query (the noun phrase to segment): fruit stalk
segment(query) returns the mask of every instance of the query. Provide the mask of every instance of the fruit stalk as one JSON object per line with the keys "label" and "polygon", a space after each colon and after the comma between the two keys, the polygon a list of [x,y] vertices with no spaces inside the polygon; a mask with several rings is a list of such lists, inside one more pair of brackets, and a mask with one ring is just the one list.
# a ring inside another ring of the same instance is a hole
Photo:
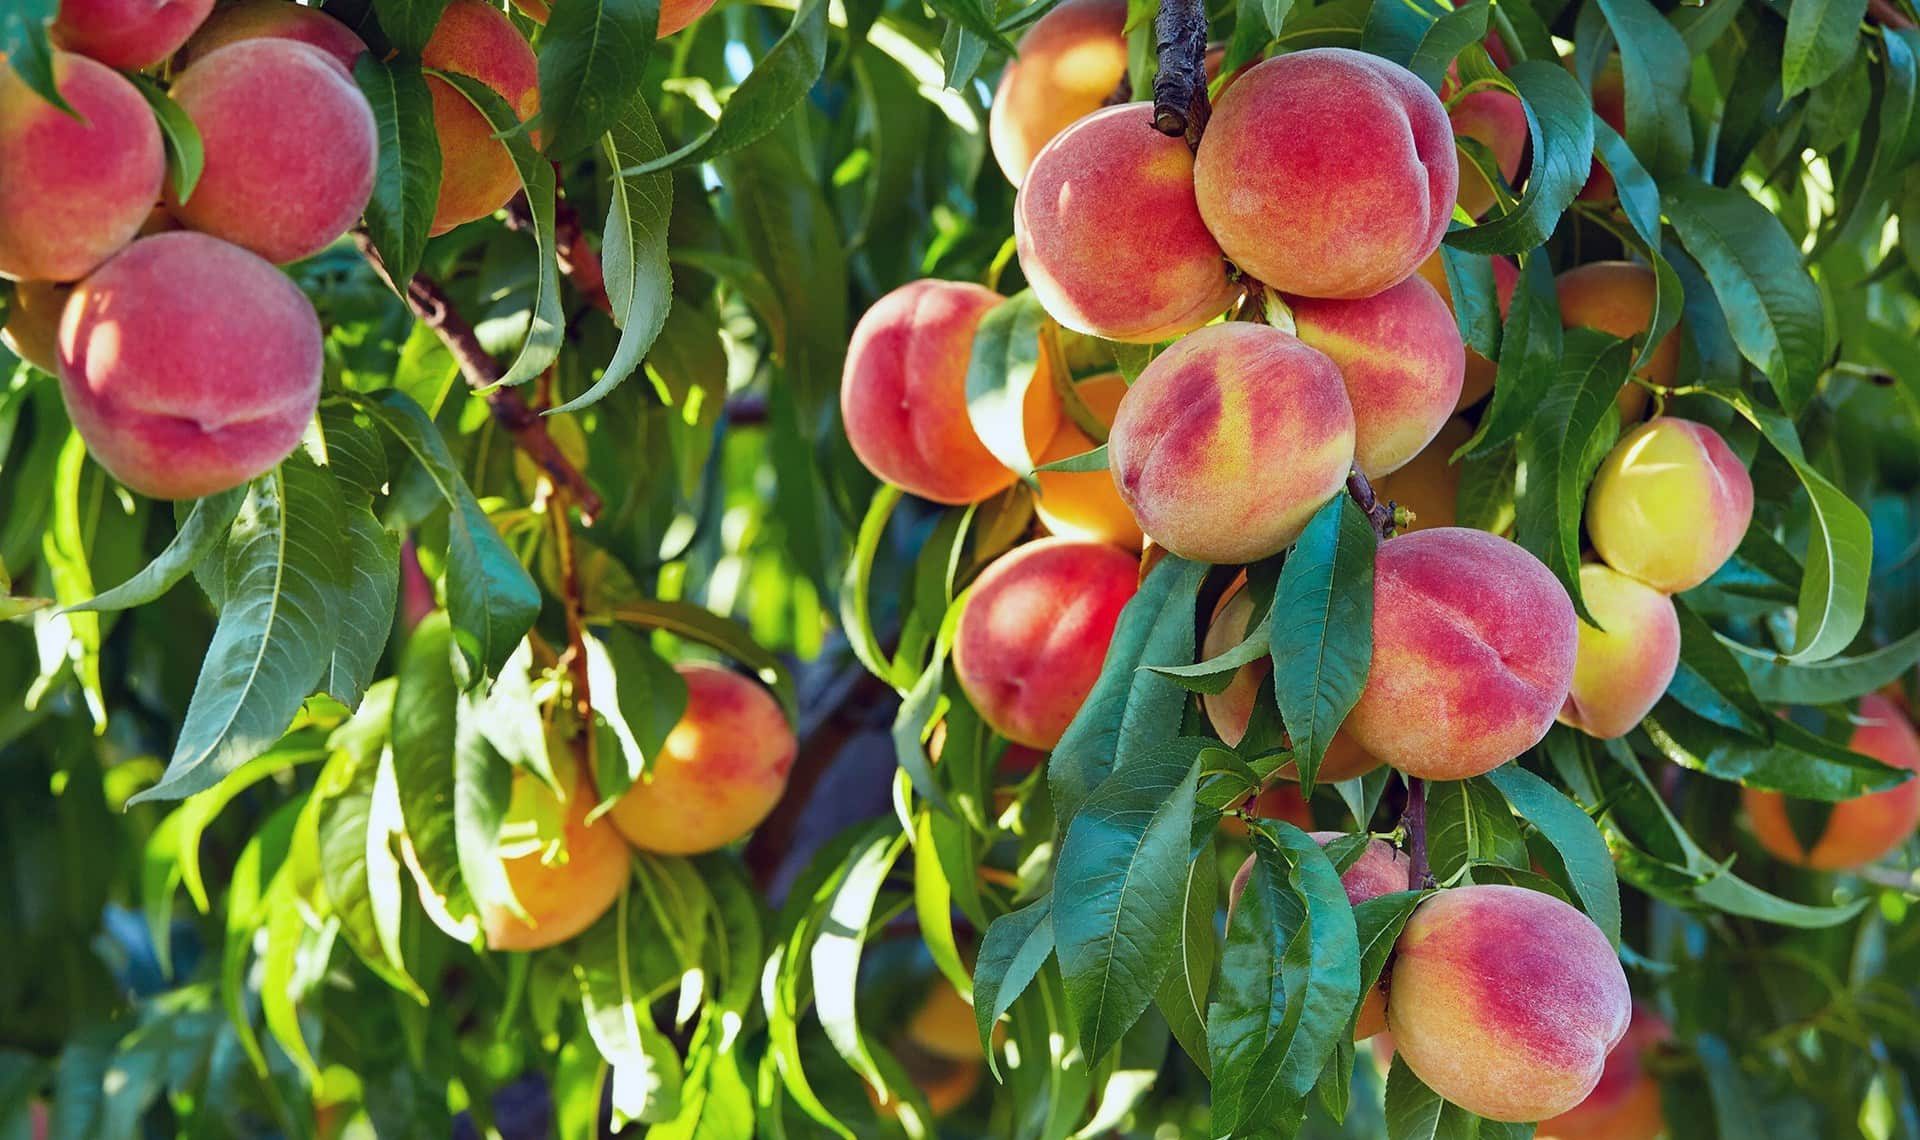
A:
{"label": "fruit stalk", "polygon": [[1155,21],[1158,68],[1154,81],[1154,125],[1161,133],[1174,137],[1184,137],[1190,147],[1197,147],[1210,114],[1205,67],[1208,30],[1206,11],[1202,0],[1164,0]]}
{"label": "fruit stalk", "polygon": [[1407,777],[1408,795],[1402,818],[1402,826],[1406,834],[1406,848],[1409,859],[1409,883],[1411,889],[1422,890],[1432,886],[1427,857],[1425,782],[1417,777]]}
{"label": "fruit stalk", "polygon": [[1365,513],[1380,538],[1385,539],[1390,537],[1394,525],[1395,509],[1392,502],[1380,500],[1370,483],[1357,467],[1350,471],[1346,484],[1348,492]]}

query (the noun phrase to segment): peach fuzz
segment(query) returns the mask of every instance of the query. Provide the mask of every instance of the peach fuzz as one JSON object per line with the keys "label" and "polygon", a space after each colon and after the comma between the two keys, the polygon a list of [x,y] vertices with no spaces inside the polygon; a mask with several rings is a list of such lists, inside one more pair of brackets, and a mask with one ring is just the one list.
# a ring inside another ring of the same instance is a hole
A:
{"label": "peach fuzz", "polygon": [[21,360],[48,374],[57,374],[59,320],[74,286],[48,282],[22,282],[17,285],[6,324],[0,328],[0,341]]}
{"label": "peach fuzz", "polygon": [[[1651,327],[1656,291],[1656,278],[1651,269],[1633,262],[1609,261],[1579,265],[1559,275],[1555,284],[1564,327],[1589,327],[1629,340],[1642,336]],[[1673,385],[1681,352],[1678,327],[1665,336],[1635,375],[1658,386]],[[1644,412],[1650,394],[1641,386],[1631,382],[1622,387],[1616,401],[1624,423],[1636,423]]]}
{"label": "peach fuzz", "polygon": [[1450,461],[1453,454],[1472,437],[1474,428],[1466,419],[1455,416],[1448,419],[1434,439],[1409,463],[1372,484],[1378,498],[1406,508],[1413,517],[1403,533],[1456,526],[1457,501],[1462,469],[1460,465]]}
{"label": "peach fuzz", "polygon": [[[1039,493],[1035,501],[1035,511],[1050,534],[1107,542],[1131,550],[1140,550],[1145,538],[1120,494],[1109,470],[1088,472],[1038,471]],[[1119,374],[1107,374],[1078,382],[1076,392],[1100,422],[1110,428],[1129,386]],[[1096,445],[1064,411],[1051,440],[1040,453],[1036,462],[1047,463],[1092,451]]]}
{"label": "peach fuzz", "polygon": [[1703,424],[1662,416],[1639,426],[1621,439],[1600,466],[1590,490],[1585,520],[1595,552],[1612,567],[1668,594],[1679,593],[1705,582],[1725,563],[1741,542],[1753,514],[1753,487],[1749,473],[1716,432]]}
{"label": "peach fuzz", "polygon": [[745,836],[762,822],[784,794],[797,751],[796,736],[778,702],[762,685],[720,666],[695,663],[675,666],[688,688],[687,708],[664,742],[647,773],[618,799],[608,814],[617,829],[636,848],[662,854],[691,855],[716,850]]}
{"label": "peach fuzz", "polygon": [[1020,186],[1040,149],[1074,122],[1101,109],[1125,79],[1129,59],[1124,27],[1128,8],[1125,0],[1066,0],[1035,21],[1018,40],[1018,56],[1007,64],[997,85],[989,112],[989,145],[1003,173],[1016,188]]}
{"label": "peach fuzz", "polygon": [[86,55],[110,67],[127,70],[141,70],[163,60],[185,43],[211,12],[215,0],[60,0],[57,17],[49,28],[53,42],[63,49]]}
{"label": "peach fuzz", "polygon": [[1138,587],[1137,559],[1107,544],[1051,537],[1026,544],[993,562],[972,585],[954,637],[953,663],[960,686],[988,725],[1016,744],[1047,750],[1056,745],[1097,681],[1119,615]]}
{"label": "peach fuzz", "polygon": [[[442,155],[443,175],[430,232],[438,234],[495,212],[520,189],[520,180],[505,143],[494,137],[495,131],[485,116],[452,85],[431,76],[428,82],[434,109],[435,126]],[[504,13],[481,0],[450,0],[422,53],[422,63],[427,67],[475,78],[502,96],[524,124],[538,112],[538,66],[534,51]]]}
{"label": "peach fuzz", "polygon": [[[1497,372],[1496,364],[1467,346],[1465,369],[1461,394],[1455,410],[1462,410],[1478,402],[1492,392]],[[1498,307],[1503,320],[1507,316],[1518,278],[1518,268],[1506,257],[1491,257]],[[1417,270],[1418,274],[1436,289],[1451,314],[1454,310],[1450,287],[1447,282],[1440,252],[1436,251]]]}
{"label": "peach fuzz", "polygon": [[1355,416],[1338,368],[1327,357],[1283,331],[1244,321],[1204,328],[1176,342],[1144,369],[1122,402],[1109,439],[1109,465],[1121,494],[1147,536],[1174,554],[1199,561],[1226,564],[1251,562],[1275,554],[1293,542],[1316,510],[1343,487],[1354,458]]}
{"label": "peach fuzz", "polygon": [[161,134],[146,100],[128,80],[87,57],[63,52],[53,55],[52,68],[58,90],[79,115],[78,120],[45,101],[0,60],[0,277],[63,282],[78,280],[132,240],[159,196],[165,171]]}
{"label": "peach fuzz", "polygon": [[1633,1009],[1626,1034],[1608,1056],[1599,1082],[1589,1096],[1576,1107],[1541,1123],[1536,1132],[1537,1140],[1655,1140],[1667,1132],[1659,1081],[1643,1068],[1642,1055],[1671,1038],[1671,1029],[1660,1016],[1637,1004]]}
{"label": "peach fuzz", "polygon": [[219,9],[205,22],[174,61],[177,67],[187,67],[203,56],[229,44],[256,38],[278,38],[302,43],[315,48],[350,72],[360,56],[368,50],[361,38],[345,24],[318,9],[286,0],[244,0],[236,4]]}
{"label": "peach fuzz", "polygon": [[1452,128],[1435,93],[1409,71],[1384,59],[1344,48],[1315,48],[1271,58],[1246,71],[1221,95],[1195,157],[1194,181],[1200,213],[1227,256],[1242,269],[1278,291],[1315,297],[1350,298],[1370,296],[1406,278],[1436,249],[1448,226],[1457,192],[1458,170]]}
{"label": "peach fuzz", "polygon": [[1660,699],[1678,669],[1680,633],[1676,608],[1666,595],[1603,564],[1587,563],[1580,567],[1581,589],[1588,612],[1601,624],[1599,628],[1580,621],[1573,686],[1558,719],[1596,738],[1615,739],[1634,729]]}
{"label": "peach fuzz", "polygon": [[[1016,476],[990,453],[974,431],[967,409],[966,380],[973,339],[981,319],[1003,299],[991,290],[970,283],[925,279],[897,288],[880,299],[861,317],[852,335],[843,372],[840,401],[846,435],[857,457],[875,475],[916,495],[939,503],[964,504],[981,501],[1012,485]],[[1058,401],[1044,367],[1030,382],[1023,407],[1024,429],[1031,448],[1050,438],[1058,425]]]}
{"label": "peach fuzz", "polygon": [[1372,658],[1367,682],[1344,727],[1366,751],[1408,775],[1434,779],[1460,779],[1484,773],[1516,757],[1544,737],[1569,694],[1576,660],[1577,622],[1570,598],[1557,579],[1536,557],[1514,543],[1480,531],[1454,527],[1420,531],[1383,542],[1376,557]]}
{"label": "peach fuzz", "polygon": [[[1900,848],[1920,825],[1920,782],[1912,781],[1833,805],[1823,833],[1809,853],[1791,825],[1784,797],[1778,793],[1743,787],[1742,800],[1754,832],[1762,847],[1784,862],[1817,870],[1851,870],[1875,862]],[[1856,724],[1847,747],[1896,768],[1920,772],[1920,737],[1895,703],[1876,692],[1861,699]]]}
{"label": "peach fuzz", "polygon": [[1444,299],[1417,274],[1370,297],[1351,301],[1288,297],[1297,336],[1309,346],[1325,354],[1338,366],[1350,399],[1356,426],[1355,465],[1370,478],[1382,476],[1411,461],[1433,438],[1459,403],[1464,376],[1465,348],[1456,323]]}
{"label": "peach fuzz", "polygon": [[1436,1093],[1471,1113],[1505,1122],[1539,1121],[1574,1108],[1598,1086],[1608,1053],[1626,1034],[1631,1010],[1627,981],[1614,951],[1599,928],[1576,908],[1550,895],[1503,885],[1472,885],[1441,891],[1416,908],[1398,941],[1389,984],[1388,1021],[1399,1056]]}
{"label": "peach fuzz", "polygon": [[322,333],[313,306],[289,278],[256,255],[207,235],[183,231],[142,238],[79,284],[65,307],[60,324],[58,372],[67,408],[94,459],[131,490],[159,499],[194,499],[244,483],[277,465],[299,443],[317,408],[322,370]]}
{"label": "peach fuzz", "polygon": [[502,825],[502,864],[511,889],[525,917],[503,905],[489,909],[482,920],[488,947],[495,950],[529,951],[559,944],[587,929],[612,907],[629,875],[631,853],[611,824],[604,820],[586,822],[594,803],[591,787],[580,781],[577,764],[567,764],[558,771],[563,798],[529,772],[515,772],[508,811]]}
{"label": "peach fuzz", "polygon": [[1165,136],[1153,128],[1151,104],[1131,103],[1095,112],[1075,122],[1041,149],[1020,188],[1014,210],[1014,233],[1021,267],[1038,301],[1059,324],[1078,332],[1124,342],[1153,343],[1199,328],[1226,310],[1238,291],[1229,281],[1219,245],[1203,223],[1194,198],[1194,158],[1183,140]]}

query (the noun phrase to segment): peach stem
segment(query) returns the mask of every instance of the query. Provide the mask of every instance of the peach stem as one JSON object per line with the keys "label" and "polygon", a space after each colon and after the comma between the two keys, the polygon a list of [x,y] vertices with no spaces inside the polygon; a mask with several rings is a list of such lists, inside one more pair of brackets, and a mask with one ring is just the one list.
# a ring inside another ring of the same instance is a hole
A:
{"label": "peach stem", "polygon": [[1208,27],[1204,0],[1163,0],[1155,24],[1158,69],[1154,81],[1154,125],[1161,133],[1174,137],[1184,136],[1190,147],[1197,147],[1210,114],[1205,67]]}
{"label": "peach stem", "polygon": [[1426,810],[1424,780],[1408,776],[1407,780],[1408,796],[1402,818],[1402,826],[1406,832],[1409,861],[1409,882],[1411,889],[1422,890],[1430,885],[1426,841]]}

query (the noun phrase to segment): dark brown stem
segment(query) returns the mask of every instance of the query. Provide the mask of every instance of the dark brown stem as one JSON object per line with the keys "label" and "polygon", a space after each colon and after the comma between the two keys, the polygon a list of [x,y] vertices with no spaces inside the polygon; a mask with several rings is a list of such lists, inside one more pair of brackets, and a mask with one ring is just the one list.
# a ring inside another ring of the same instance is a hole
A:
{"label": "dark brown stem", "polygon": [[1197,147],[1210,115],[1205,68],[1208,26],[1204,0],[1163,0],[1155,24],[1158,67],[1154,82],[1154,125],[1162,134],[1185,138],[1190,147]]}
{"label": "dark brown stem", "polygon": [[1376,532],[1384,540],[1392,535],[1395,518],[1395,507],[1391,501],[1383,501],[1378,498],[1371,484],[1358,469],[1354,468],[1350,472],[1347,481],[1348,492],[1365,513]]}
{"label": "dark brown stem", "polygon": [[[516,446],[542,467],[577,507],[589,525],[602,508],[602,500],[583,474],[561,450],[548,431],[542,417],[516,389],[497,385],[505,371],[481,344],[472,326],[459,315],[443,288],[424,274],[415,274],[402,293],[415,317],[433,331],[450,352],[467,384],[486,401],[495,422],[511,435]],[[354,234],[358,249],[381,277],[393,284],[364,230]]]}
{"label": "dark brown stem", "polygon": [[[585,237],[585,231],[577,213],[566,198],[557,197],[555,204],[555,241],[558,266],[588,303],[604,311],[612,308],[605,287],[603,268],[599,257]],[[532,214],[523,193],[510,200],[506,209],[506,223],[511,230],[531,232],[533,226]]]}
{"label": "dark brown stem", "polygon": [[1428,864],[1426,837],[1426,809],[1424,781],[1419,778],[1408,776],[1408,796],[1402,819],[1402,825],[1405,830],[1409,865],[1409,882],[1412,889],[1421,890],[1431,886],[1432,880]]}
{"label": "dark brown stem", "polygon": [[1869,18],[1881,26],[1897,29],[1909,29],[1916,26],[1914,19],[1901,10],[1893,0],[1869,0],[1867,8]]}

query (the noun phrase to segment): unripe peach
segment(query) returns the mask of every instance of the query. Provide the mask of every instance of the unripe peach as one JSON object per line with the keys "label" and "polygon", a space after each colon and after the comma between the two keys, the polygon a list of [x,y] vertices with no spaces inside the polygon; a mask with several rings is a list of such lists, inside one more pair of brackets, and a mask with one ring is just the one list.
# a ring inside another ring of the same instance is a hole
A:
{"label": "unripe peach", "polygon": [[[1478,402],[1490,393],[1494,386],[1497,370],[1496,364],[1468,346],[1463,384],[1456,410],[1461,410]],[[1491,258],[1497,301],[1502,320],[1507,316],[1518,279],[1518,268],[1507,258],[1496,256]],[[1450,313],[1454,311],[1450,287],[1447,282],[1440,253],[1437,251],[1419,266],[1418,274],[1439,292]]]}
{"label": "unripe peach", "polygon": [[[1140,550],[1144,537],[1108,470],[1086,472],[1042,471],[1037,476],[1041,491],[1035,501],[1035,512],[1051,534],[1108,542],[1130,550]],[[1111,428],[1129,386],[1119,374],[1107,374],[1078,382],[1076,392],[1101,423]],[[1095,447],[1094,443],[1064,412],[1050,441],[1037,459],[1044,464],[1084,453]]]}
{"label": "unripe peach", "polygon": [[51,63],[58,90],[80,117],[71,117],[43,99],[0,61],[0,277],[65,282],[80,279],[132,239],[159,196],[165,170],[161,136],[152,111],[134,85],[111,69],[84,56],[56,52]]}
{"label": "unripe peach", "polygon": [[556,945],[586,930],[612,907],[629,875],[631,853],[611,824],[603,818],[589,825],[586,818],[595,804],[591,786],[579,778],[578,764],[570,761],[556,766],[564,799],[527,771],[514,773],[510,805],[501,829],[501,857],[507,880],[526,918],[503,906],[492,908],[482,917],[488,947],[495,950],[534,950]]}
{"label": "unripe peach", "polygon": [[[1624,339],[1640,336],[1651,327],[1657,285],[1653,271],[1644,266],[1622,260],[1581,264],[1559,275],[1555,283],[1564,326],[1593,328]],[[1672,386],[1678,366],[1680,339],[1677,328],[1662,338],[1645,364],[1634,374],[1656,385]],[[1638,422],[1650,396],[1645,388],[1631,382],[1623,386],[1616,400],[1624,424]]]}
{"label": "unripe peach", "polygon": [[1587,563],[1580,567],[1581,590],[1589,613],[1600,623],[1600,629],[1581,621],[1578,628],[1578,645],[1572,689],[1558,719],[1601,740],[1617,738],[1634,729],[1659,700],[1676,673],[1680,649],[1680,633],[1676,608],[1666,595],[1603,564]]}
{"label": "unripe peach", "polygon": [[663,854],[696,854],[718,849],[747,835],[767,817],[784,793],[797,750],[797,739],[776,699],[760,684],[719,666],[694,663],[675,667],[689,689],[686,710],[665,740],[647,773],[620,797],[608,814],[622,835],[637,848]]}
{"label": "unripe peach", "polygon": [[1670,595],[1687,590],[1709,579],[1738,548],[1753,514],[1753,489],[1749,473],[1716,432],[1703,424],[1662,416],[1637,427],[1622,438],[1601,465],[1589,493],[1585,520],[1595,550],[1610,566]]}
{"label": "unripe peach", "polygon": [[1126,0],[1065,0],[1029,27],[1018,43],[1019,55],[1008,63],[998,83],[989,113],[989,143],[1002,172],[1015,187],[1020,186],[1036,155],[1048,142],[1080,118],[1098,111],[1119,88],[1127,73],[1128,54],[1124,28],[1127,9]]}
{"label": "unripe peach", "polygon": [[1435,435],[1459,403],[1465,368],[1465,348],[1454,318],[1438,291],[1416,275],[1359,301],[1288,298],[1299,339],[1331,358],[1340,370],[1353,409],[1356,427],[1355,464],[1369,479],[1384,475],[1410,462]]}
{"label": "unripe peach", "polygon": [[161,499],[193,499],[238,485],[276,466],[299,442],[317,410],[322,368],[322,334],[313,306],[288,277],[252,253],[203,234],[182,231],[142,238],[79,284],[64,309],[60,326],[58,371],[68,411],[96,461],[132,490]]}
{"label": "unripe peach", "polygon": [[1194,158],[1183,141],[1154,130],[1150,104],[1132,103],[1088,114],[1055,137],[1036,157],[1015,201],[1014,230],[1021,267],[1036,297],[1055,321],[1072,330],[1117,341],[1150,343],[1174,337],[1207,323],[1230,306],[1237,289],[1228,281],[1220,247],[1203,222],[1194,200]]}
{"label": "unripe peach", "polygon": [[186,67],[220,47],[244,40],[267,37],[291,40],[313,47],[351,73],[359,57],[367,52],[366,44],[347,25],[316,8],[286,0],[245,0],[215,11],[176,57],[175,67]]}
{"label": "unripe peach", "polygon": [[1148,536],[1175,555],[1215,563],[1245,563],[1275,554],[1293,542],[1320,505],[1340,491],[1353,463],[1354,413],[1338,368],[1324,355],[1284,332],[1260,324],[1234,322],[1201,329],[1177,342],[1147,365],[1123,400],[1109,438],[1109,463],[1121,495]]}
{"label": "unripe peach", "polygon": [[[1825,829],[1809,853],[1792,826],[1784,797],[1774,792],[1743,787],[1741,796],[1754,832],[1762,847],[1784,862],[1820,870],[1850,870],[1872,863],[1895,851],[1913,835],[1920,822],[1920,782],[1913,781],[1833,805]],[[1896,704],[1876,692],[1861,699],[1857,723],[1847,747],[1896,768],[1920,772],[1920,737]]]}
{"label": "unripe peach", "polygon": [[1432,441],[1409,463],[1392,473],[1371,482],[1377,498],[1405,507],[1414,517],[1403,533],[1456,526],[1458,494],[1463,466],[1451,461],[1453,454],[1472,437],[1474,428],[1467,420],[1455,415],[1449,419]]}
{"label": "unripe peach", "polygon": [[1584,1101],[1566,1112],[1541,1123],[1535,1134],[1541,1140],[1655,1140],[1667,1132],[1659,1081],[1643,1068],[1642,1056],[1671,1037],[1671,1029],[1656,1013],[1635,1005],[1626,1034],[1607,1057],[1599,1083]]}
{"label": "unripe peach", "polygon": [[[847,354],[840,397],[845,431],[856,456],[879,478],[936,503],[963,504],[981,501],[1010,486],[1017,477],[982,444],[967,413],[966,379],[974,335],[983,317],[1003,299],[992,291],[970,283],[925,279],[897,288],[877,301],[857,323]],[[1024,430],[1030,446],[1050,438],[1058,423],[1059,405],[1044,365],[1030,381],[1023,406]]]}
{"label": "unripe peach", "polygon": [[1434,1092],[1470,1112],[1499,1121],[1538,1121],[1566,1111],[1582,1102],[1598,1085],[1608,1052],[1624,1037],[1630,1017],[1630,995],[1624,973],[1603,932],[1580,911],[1552,896],[1508,885],[1471,885],[1442,891],[1417,907],[1399,939],[1389,987],[1388,1020],[1399,1056]]}
{"label": "unripe peach", "polygon": [[127,70],[141,70],[164,59],[185,43],[210,13],[215,0],[61,0],[49,34],[59,47],[91,57],[109,67]]}
{"label": "unripe peach", "polygon": [[66,302],[73,290],[72,285],[30,281],[18,283],[5,327],[0,329],[0,340],[21,359],[48,374],[56,374],[58,367],[58,325]]}
{"label": "unripe peach", "polygon": [[[442,180],[430,232],[438,234],[498,210],[520,189],[519,177],[508,150],[484,115],[455,88],[441,79],[429,77],[436,131],[442,154]],[[424,66],[475,78],[502,96],[524,124],[538,112],[538,64],[533,50],[504,13],[482,0],[450,0],[421,55]]]}
{"label": "unripe peach", "polygon": [[1370,296],[1408,277],[1437,247],[1448,226],[1457,192],[1458,170],[1451,125],[1436,94],[1408,70],[1381,58],[1344,48],[1314,48],[1270,58],[1245,72],[1221,95],[1199,147],[1193,170],[1200,213],[1227,256],[1246,272],[1279,291],[1315,297],[1350,298]]}
{"label": "unripe peach", "polygon": [[1362,693],[1344,728],[1372,755],[1410,775],[1434,779],[1460,779],[1490,771],[1542,740],[1570,691],[1575,663],[1578,624],[1567,591],[1538,559],[1514,543],[1477,530],[1439,527],[1383,542],[1376,557],[1371,668]]}

